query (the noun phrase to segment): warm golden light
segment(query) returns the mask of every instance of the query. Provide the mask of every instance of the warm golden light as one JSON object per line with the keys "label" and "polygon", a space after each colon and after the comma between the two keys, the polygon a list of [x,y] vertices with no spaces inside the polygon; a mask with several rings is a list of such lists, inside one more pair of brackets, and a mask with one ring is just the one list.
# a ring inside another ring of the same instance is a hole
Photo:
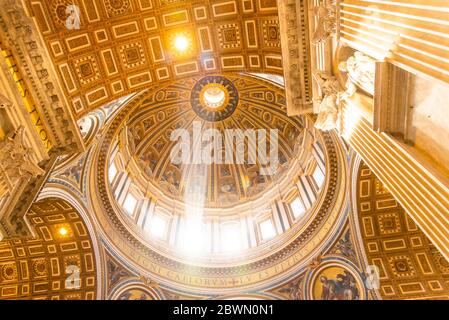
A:
{"label": "warm golden light", "polygon": [[66,236],[68,234],[68,230],[65,228],[63,227],[59,229],[59,234],[62,236]]}
{"label": "warm golden light", "polygon": [[207,108],[211,110],[217,111],[222,109],[228,105],[229,99],[229,94],[227,90],[223,85],[216,83],[211,83],[204,86],[200,94],[200,102],[202,106]]}
{"label": "warm golden light", "polygon": [[222,105],[226,98],[226,94],[224,90],[222,88],[218,87],[212,87],[207,89],[204,93],[204,101],[208,103],[209,107],[214,108],[222,106]]}
{"label": "warm golden light", "polygon": [[189,45],[189,41],[186,36],[180,35],[176,37],[174,43],[175,47],[178,51],[183,52],[187,50]]}

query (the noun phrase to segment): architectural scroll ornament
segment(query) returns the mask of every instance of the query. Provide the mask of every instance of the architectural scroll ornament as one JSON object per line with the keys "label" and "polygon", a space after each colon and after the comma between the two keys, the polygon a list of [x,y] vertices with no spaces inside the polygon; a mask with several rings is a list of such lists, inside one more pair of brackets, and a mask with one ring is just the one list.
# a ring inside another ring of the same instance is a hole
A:
{"label": "architectural scroll ornament", "polygon": [[348,81],[346,90],[343,91],[336,77],[321,71],[317,71],[313,74],[322,92],[322,99],[321,97],[318,113],[318,117],[315,124],[315,128],[324,131],[330,131],[334,129],[339,129],[341,122],[340,118],[341,114],[341,105],[355,93],[356,89],[352,82]]}
{"label": "architectural scroll ornament", "polygon": [[316,44],[321,43],[326,41],[334,35],[335,35],[336,31],[337,22],[336,21],[336,8],[335,4],[329,3],[326,0],[322,2],[321,1],[320,5],[314,8],[314,14],[317,19],[315,30],[312,37],[312,43]]}

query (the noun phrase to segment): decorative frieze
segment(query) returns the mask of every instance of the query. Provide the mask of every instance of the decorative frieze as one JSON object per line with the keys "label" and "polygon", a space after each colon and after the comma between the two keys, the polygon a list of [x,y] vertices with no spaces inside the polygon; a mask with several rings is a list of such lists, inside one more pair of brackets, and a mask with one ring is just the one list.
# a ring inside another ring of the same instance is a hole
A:
{"label": "decorative frieze", "polygon": [[278,0],[279,19],[280,23],[282,49],[286,94],[288,115],[293,116],[313,112],[312,93],[311,51],[310,47],[307,0]]}
{"label": "decorative frieze", "polygon": [[46,128],[46,133],[49,143],[46,144],[50,152],[66,153],[83,150],[84,146],[82,139],[59,84],[45,48],[41,43],[33,20],[27,16],[22,4],[11,0],[0,3],[0,46],[11,74],[11,83],[16,86],[21,94],[25,93],[28,100],[24,102],[24,106],[28,104],[31,109],[36,111],[32,114],[39,114],[39,120],[34,122]]}

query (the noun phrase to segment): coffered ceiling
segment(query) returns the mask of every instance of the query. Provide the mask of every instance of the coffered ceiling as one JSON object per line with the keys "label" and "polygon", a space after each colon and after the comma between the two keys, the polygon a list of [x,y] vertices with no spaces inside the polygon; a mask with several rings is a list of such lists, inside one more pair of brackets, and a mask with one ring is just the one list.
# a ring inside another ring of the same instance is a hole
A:
{"label": "coffered ceiling", "polygon": [[77,299],[94,300],[97,296],[97,289],[96,260],[92,241],[82,217],[72,205],[63,200],[55,198],[48,198],[33,204],[26,216],[36,232],[35,238],[5,240],[0,242],[0,300],[7,299],[68,300]]}
{"label": "coffered ceiling", "polygon": [[[79,117],[92,110],[124,95],[179,78],[183,78],[201,74],[246,71],[282,74],[282,61],[277,4],[277,0],[196,0],[192,1],[176,0],[26,0],[30,13],[35,19],[39,27],[53,63],[75,115]],[[73,4],[80,8],[80,28],[71,30],[66,27],[67,7]]]}
{"label": "coffered ceiling", "polygon": [[366,252],[368,264],[379,267],[380,287],[379,292],[383,299],[448,299],[449,277],[449,263],[408,215],[387,189],[369,168],[364,164],[360,167],[357,194],[360,226],[362,231],[362,239]]}

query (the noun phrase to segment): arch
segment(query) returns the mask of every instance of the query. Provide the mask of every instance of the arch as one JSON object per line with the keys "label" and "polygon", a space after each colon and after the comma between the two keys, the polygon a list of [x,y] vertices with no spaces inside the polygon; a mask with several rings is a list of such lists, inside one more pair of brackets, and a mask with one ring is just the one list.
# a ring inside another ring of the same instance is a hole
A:
{"label": "arch", "polygon": [[27,218],[36,233],[34,238],[8,240],[0,242],[3,253],[0,263],[0,299],[64,299],[91,300],[96,299],[99,285],[97,278],[97,267],[92,239],[80,213],[73,205],[61,198],[50,197],[34,202],[27,214]]}
{"label": "arch", "polygon": [[88,213],[89,211],[79,198],[60,184],[56,184],[48,183],[41,192],[36,200],[37,202],[45,200],[45,199],[58,198],[68,202],[74,208],[75,208],[86,226],[92,243],[95,259],[97,278],[97,292],[96,299],[104,299],[104,281],[102,281],[106,272],[106,266],[102,252],[100,249],[100,240],[91,217]]}
{"label": "arch", "polygon": [[166,300],[165,295],[157,287],[153,287],[150,285],[146,285],[139,280],[135,279],[124,281],[116,285],[111,291],[109,295],[109,300]]}

